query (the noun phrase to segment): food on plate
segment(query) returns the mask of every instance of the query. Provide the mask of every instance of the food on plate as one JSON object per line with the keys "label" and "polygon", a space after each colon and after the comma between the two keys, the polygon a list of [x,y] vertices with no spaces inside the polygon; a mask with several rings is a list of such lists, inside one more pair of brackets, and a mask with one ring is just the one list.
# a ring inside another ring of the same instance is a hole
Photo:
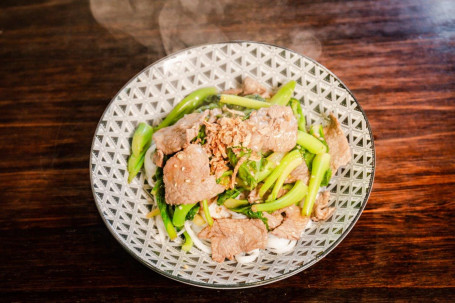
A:
{"label": "food on plate", "polygon": [[339,167],[349,164],[351,153],[349,144],[335,116],[330,113],[328,126],[316,125],[308,126],[300,101],[292,97],[296,85],[296,81],[289,81],[273,93],[252,78],[247,77],[241,87],[219,93],[215,87],[203,88],[190,94],[179,103],[157,127],[140,122],[133,136],[131,154],[128,161],[129,183],[144,165],[147,181],[153,187],[151,191],[157,206],[147,217],[155,219],[161,242],[167,238],[174,241],[182,241],[182,250],[189,251],[194,246],[211,255],[213,261],[236,260],[240,263],[253,262],[262,248],[278,254],[291,251],[302,236],[309,223],[328,220],[336,209],[330,206],[330,193],[323,190]]}

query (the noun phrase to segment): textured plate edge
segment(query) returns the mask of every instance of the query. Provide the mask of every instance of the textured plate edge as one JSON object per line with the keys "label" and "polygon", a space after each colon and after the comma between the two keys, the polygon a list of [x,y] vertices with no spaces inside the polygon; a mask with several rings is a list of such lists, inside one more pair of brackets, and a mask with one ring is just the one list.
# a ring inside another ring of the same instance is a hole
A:
{"label": "textured plate edge", "polygon": [[[95,204],[104,223],[113,236],[126,251],[141,263],[155,272],[173,280],[186,284],[211,289],[237,289],[250,288],[270,284],[285,279],[301,272],[317,263],[325,257],[342,242],[352,229],[359,219],[365,208],[372,191],[374,181],[376,166],[376,153],[373,134],[369,121],[362,107],[353,93],[334,73],[322,64],[311,58],[285,47],[263,42],[250,41],[244,40],[236,40],[232,41],[203,44],[183,49],[168,55],[148,65],[130,79],[116,94],[107,105],[100,118],[94,132],[90,152],[89,165],[91,188]],[[304,58],[325,69],[328,73],[342,84],[344,89],[350,94],[359,108],[361,113],[365,120],[369,134],[371,138],[372,158],[372,169],[369,187],[358,213],[351,223],[336,241],[325,250],[321,255],[317,256],[308,263],[294,270],[280,276],[263,281],[241,284],[207,284],[195,282],[184,278],[180,278],[158,269],[146,262],[138,256],[128,247],[124,244],[118,235],[108,223],[97,201],[94,186],[92,168],[92,153],[100,123],[112,104],[123,90],[142,73],[152,66],[157,64],[171,57],[197,48],[225,44],[245,44],[243,43],[257,44],[269,46],[288,51]]]}

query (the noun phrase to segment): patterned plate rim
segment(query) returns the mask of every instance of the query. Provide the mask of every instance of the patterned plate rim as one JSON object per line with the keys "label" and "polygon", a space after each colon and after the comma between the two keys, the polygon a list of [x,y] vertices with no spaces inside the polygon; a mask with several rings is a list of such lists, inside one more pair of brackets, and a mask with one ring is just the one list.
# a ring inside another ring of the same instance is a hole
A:
{"label": "patterned plate rim", "polygon": [[241,44],[245,43],[269,46],[284,50],[295,54],[304,58],[325,69],[331,76],[335,78],[352,97],[359,109],[365,121],[371,140],[372,162],[372,167],[370,183],[361,207],[349,226],[343,232],[340,237],[325,250],[322,254],[317,256],[309,262],[294,270],[282,275],[262,281],[234,285],[228,284],[213,284],[196,282],[188,279],[182,278],[160,270],[152,265],[147,263],[141,258],[135,254],[132,250],[121,241],[120,237],[108,223],[97,201],[94,186],[92,167],[92,157],[90,157],[89,164],[91,188],[97,209],[104,223],[112,235],[127,252],[141,263],[156,272],[170,279],[183,283],[204,288],[215,289],[235,289],[250,288],[264,285],[276,282],[287,278],[299,273],[320,261],[342,242],[352,229],[360,217],[364,210],[371,193],[374,182],[376,163],[376,155],[373,135],[369,121],[363,109],[353,93],[333,72],[315,60],[297,52],[287,48],[269,43],[244,40],[235,40],[233,41],[203,44],[186,48],[168,55],[152,63],[143,69],[130,79],[117,93],[111,100],[106,107],[98,122],[93,138],[90,153],[92,153],[94,148],[96,135],[97,134],[102,120],[112,104],[126,87],[140,75],[149,68],[176,55],[187,52],[190,50],[202,47],[208,47],[216,45],[231,44]]}

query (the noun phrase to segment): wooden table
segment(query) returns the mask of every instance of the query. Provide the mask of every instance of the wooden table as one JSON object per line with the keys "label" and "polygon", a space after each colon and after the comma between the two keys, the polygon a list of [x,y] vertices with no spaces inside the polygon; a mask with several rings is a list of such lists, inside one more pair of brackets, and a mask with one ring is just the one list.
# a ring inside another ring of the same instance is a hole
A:
{"label": "wooden table", "polygon": [[[455,7],[454,1],[405,0],[401,1],[254,1],[226,0],[198,5],[196,1],[148,1],[144,0],[40,1],[3,0],[0,4],[0,203],[0,301],[90,301],[151,300],[191,302],[212,302],[216,300],[247,301],[375,301],[455,301]],[[336,249],[313,267],[288,279],[259,288],[229,291],[207,290],[181,284],[158,275],[135,260],[118,244],[105,227],[95,206],[89,180],[89,156],[92,137],[101,114],[110,100],[128,80],[143,68],[172,51],[195,44],[236,39],[265,41],[288,47],[314,58],[338,75],[354,93],[367,113],[375,136],[377,163],[374,189],[364,212],[354,229]]]}

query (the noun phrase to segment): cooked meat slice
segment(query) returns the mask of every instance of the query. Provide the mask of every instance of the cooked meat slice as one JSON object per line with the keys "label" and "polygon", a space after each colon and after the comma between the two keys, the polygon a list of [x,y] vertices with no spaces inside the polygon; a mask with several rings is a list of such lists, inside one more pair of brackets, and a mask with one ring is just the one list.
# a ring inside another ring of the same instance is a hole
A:
{"label": "cooked meat slice", "polygon": [[219,194],[225,190],[224,186],[217,184],[214,176],[210,174],[209,159],[206,153],[200,145],[196,144],[192,144],[169,159],[165,164],[163,172],[163,178],[165,186],[165,195],[166,203],[171,204],[189,204],[212,198]]}
{"label": "cooked meat slice", "polygon": [[208,114],[208,111],[201,113],[194,113],[187,115],[182,118],[175,124],[171,126],[163,128],[159,130],[153,134],[153,140],[156,144],[158,150],[160,150],[165,154],[171,154],[176,152],[184,148],[190,144],[191,140],[193,140],[198,134],[200,127]]}
{"label": "cooked meat slice", "polygon": [[153,155],[153,159],[152,159],[156,166],[161,167],[163,166],[164,157],[164,153],[160,150],[156,150],[154,154]]}
{"label": "cooked meat slice", "polygon": [[331,157],[330,165],[332,170],[332,175],[334,175],[340,166],[343,166],[349,163],[351,159],[351,153],[349,145],[338,120],[333,114],[330,114],[331,123],[328,127],[324,129],[324,133],[325,139],[329,147],[329,153]]}
{"label": "cooked meat slice", "polygon": [[326,191],[319,195],[319,196],[316,200],[314,205],[312,218],[310,218],[314,221],[325,221],[330,218],[333,214],[336,208],[332,207],[328,207],[330,195],[330,191]]}
{"label": "cooked meat slice", "polygon": [[297,205],[292,205],[284,209],[280,210],[281,212],[285,212],[285,216],[284,220],[282,224],[272,231],[272,234],[280,238],[285,238],[291,240],[299,240],[300,236],[304,230],[310,218],[301,216],[300,209]]}
{"label": "cooked meat slice", "polygon": [[305,162],[303,162],[303,163],[296,167],[285,180],[285,183],[293,183],[297,181],[298,180],[302,180],[303,184],[308,184],[310,176],[310,174],[307,166]]}
{"label": "cooked meat slice", "polygon": [[251,95],[256,94],[261,96],[264,98],[269,98],[270,94],[267,89],[258,82],[250,77],[246,77],[244,80],[243,85],[243,90],[242,94],[245,95]]}
{"label": "cooked meat slice", "polygon": [[268,108],[262,108],[251,113],[250,117],[247,121],[251,128],[252,136],[249,147],[255,150],[283,152],[286,152],[292,149],[296,145],[297,139],[297,121],[290,107],[278,105],[274,105]]}
{"label": "cooked meat slice", "polygon": [[267,243],[267,230],[265,224],[259,219],[216,219],[212,227],[208,226],[199,233],[198,237],[202,239],[211,239],[212,259],[217,262],[223,262],[227,258],[231,261],[235,255],[244,252],[248,252],[254,249],[265,248]]}
{"label": "cooked meat slice", "polygon": [[283,221],[283,217],[280,212],[281,211],[276,211],[271,214],[267,212],[263,212],[262,214],[264,218],[267,218],[267,223],[270,230],[272,230],[279,226],[282,222]]}

